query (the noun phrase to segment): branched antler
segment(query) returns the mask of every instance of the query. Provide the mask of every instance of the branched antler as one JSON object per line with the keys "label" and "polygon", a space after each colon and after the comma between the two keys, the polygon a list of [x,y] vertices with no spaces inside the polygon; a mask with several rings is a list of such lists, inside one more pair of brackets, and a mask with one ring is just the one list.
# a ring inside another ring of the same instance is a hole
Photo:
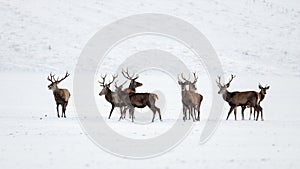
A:
{"label": "branched antler", "polygon": [[105,79],[107,75],[106,73],[103,77],[101,74],[102,82],[101,81],[97,81],[100,83],[100,86],[104,86],[105,84]]}
{"label": "branched antler", "polygon": [[196,75],[196,72],[193,73],[194,77],[194,82],[191,83],[194,84],[197,82],[198,78]]}
{"label": "branched antler", "polygon": [[122,68],[122,73],[124,77],[130,80],[135,80],[139,77],[137,74],[136,77],[134,77],[135,75],[136,74],[134,74],[130,76],[129,72],[128,71],[128,67],[125,72]]}
{"label": "branched antler", "polygon": [[58,76],[55,80],[55,74],[52,75],[52,73],[50,73],[50,77],[49,75],[47,79],[51,82],[54,83],[54,82],[59,83],[69,76],[70,75],[67,71],[65,75],[62,79],[58,79],[60,78]]}
{"label": "branched antler", "polygon": [[54,76],[56,75],[54,73],[53,76],[51,71],[50,76],[47,77],[48,80],[53,83],[54,82],[55,82]]}
{"label": "branched antler", "polygon": [[227,86],[228,84],[229,86],[232,81],[236,76],[231,74],[231,77],[228,83],[227,82]]}
{"label": "branched antler", "polygon": [[111,77],[113,77],[112,81],[111,81],[106,85],[111,85],[115,80],[118,76],[119,75],[114,75]]}
{"label": "branched antler", "polygon": [[181,78],[186,82],[191,82],[189,80],[190,78],[189,76],[189,79],[186,79],[183,75],[183,73],[181,73]]}

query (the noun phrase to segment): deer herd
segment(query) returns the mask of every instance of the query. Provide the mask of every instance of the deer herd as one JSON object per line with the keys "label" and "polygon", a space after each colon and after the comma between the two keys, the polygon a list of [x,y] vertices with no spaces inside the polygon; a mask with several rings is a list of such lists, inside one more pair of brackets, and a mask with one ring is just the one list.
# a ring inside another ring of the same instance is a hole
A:
{"label": "deer herd", "polygon": [[[111,81],[106,81],[107,75],[101,76],[101,79],[98,81],[102,89],[99,94],[101,96],[105,96],[106,101],[111,104],[111,109],[108,118],[109,120],[115,107],[120,108],[120,115],[119,120],[125,119],[127,110],[129,113],[129,118],[133,123],[135,118],[134,111],[135,108],[143,108],[148,107],[153,113],[152,122],[154,122],[156,113],[157,113],[161,122],[162,120],[160,109],[156,106],[156,102],[158,99],[158,95],[154,93],[140,93],[136,92],[136,89],[144,84],[137,81],[139,75],[133,73],[131,76],[127,69],[122,71],[122,75],[130,82],[128,88],[123,89],[123,86],[128,82],[126,81],[119,85],[118,84],[118,75],[113,75]],[[266,86],[264,87],[259,84],[260,92],[252,91],[248,91],[238,92],[240,91],[230,92],[226,89],[228,89],[232,80],[237,76],[231,75],[229,82],[225,84],[221,84],[221,77],[219,76],[216,82],[219,89],[218,94],[222,95],[222,98],[229,104],[230,108],[226,119],[227,121],[230,115],[234,110],[235,120],[237,120],[236,114],[237,110],[237,107],[241,107],[242,120],[244,120],[244,112],[246,108],[250,108],[250,121],[253,114],[255,120],[257,121],[260,115],[262,122],[263,120],[263,109],[260,104],[262,100],[264,100],[266,92],[271,86]],[[195,72],[193,74],[193,79],[187,78],[182,74],[178,77],[178,83],[181,88],[181,96],[183,119],[184,121],[192,119],[194,121],[200,121],[200,109],[203,97],[199,92],[198,94],[196,85],[198,78]],[[57,114],[58,118],[62,117],[66,118],[65,112],[70,96],[70,92],[66,89],[61,89],[56,86],[70,75],[67,71],[63,78],[56,77],[51,72],[47,79],[52,83],[47,87],[54,92],[53,93],[56,104]],[[62,108],[62,115],[59,114],[59,104]],[[111,85],[114,83],[115,90],[111,91]],[[254,113],[253,113],[252,109],[254,109]]]}

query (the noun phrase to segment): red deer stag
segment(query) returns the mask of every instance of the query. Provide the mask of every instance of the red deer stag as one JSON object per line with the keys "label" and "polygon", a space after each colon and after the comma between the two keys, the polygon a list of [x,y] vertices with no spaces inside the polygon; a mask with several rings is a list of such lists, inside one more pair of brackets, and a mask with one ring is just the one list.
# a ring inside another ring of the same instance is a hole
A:
{"label": "red deer stag", "polygon": [[[135,81],[137,80],[139,76],[134,74],[130,75],[128,71],[128,67],[125,72],[124,68],[123,70],[122,68],[122,73],[125,78],[129,80],[130,80],[130,82],[129,87],[125,89],[121,92],[118,93],[120,93],[122,98],[125,99],[129,99],[129,94],[135,93],[136,92],[136,88],[139,87],[143,85],[142,83]],[[128,109],[124,109],[122,117],[123,115],[124,119],[126,115],[126,110]],[[131,118],[131,116],[133,115],[129,114],[129,118]]]}
{"label": "red deer stag", "polygon": [[98,81],[103,88],[99,94],[100,96],[105,95],[105,99],[112,105],[109,115],[108,119],[110,119],[110,118],[115,107],[120,107],[121,114],[121,116],[123,112],[122,108],[127,105],[126,104],[118,95],[117,93],[111,91],[110,89],[110,85],[114,82],[117,77],[117,75],[113,76],[113,80],[108,83],[105,83],[105,80],[107,75],[103,76],[101,76],[102,80],[103,81]]}
{"label": "red deer stag", "polygon": [[152,123],[153,121],[154,123],[155,116],[157,111],[159,114],[160,121],[162,121],[160,109],[159,108],[155,106],[155,103],[158,98],[157,94],[153,93],[131,93],[130,95],[129,93],[130,104],[128,105],[129,107],[129,114],[131,115],[132,121],[133,123],[134,121],[134,109],[135,107],[139,108],[143,108],[147,106],[150,108],[153,113]]}
{"label": "red deer stag", "polygon": [[48,86],[49,90],[52,90],[53,92],[54,97],[56,102],[57,108],[56,106],[57,111],[57,115],[59,119],[60,118],[59,111],[59,105],[63,106],[62,107],[62,113],[61,117],[67,118],[66,117],[65,113],[66,109],[67,105],[68,105],[68,101],[70,97],[70,92],[66,89],[62,89],[58,88],[58,84],[69,76],[68,72],[66,72],[65,77],[64,77],[61,79],[60,80],[58,76],[56,80],[54,76],[51,72],[47,79],[52,83]]}
{"label": "red deer stag", "polygon": [[[241,106],[242,108],[242,117],[244,121],[244,111],[247,105],[254,107],[255,111],[260,112],[262,109],[258,103],[258,97],[257,92],[253,91],[237,92],[230,92],[226,89],[229,88],[230,84],[235,77],[236,76],[231,75],[231,78],[227,84],[223,85],[222,85],[220,81],[221,77],[219,76],[217,81],[216,82],[220,90],[219,90],[218,94],[222,94],[223,99],[229,104],[230,108],[226,119],[227,121],[229,117],[232,112],[236,107]],[[235,120],[237,120],[236,117],[236,110],[235,113]]]}
{"label": "red deer stag", "polygon": [[[186,111],[189,110],[190,101],[186,96],[186,95],[188,91],[186,88],[187,84],[188,86],[187,82],[182,82],[179,77],[179,74],[178,76],[178,83],[181,87],[182,104],[183,106],[183,120],[185,121],[187,120],[187,116]],[[192,115],[193,120],[194,120],[194,116]],[[188,113],[191,114],[191,112]]]}
{"label": "red deer stag", "polygon": [[[183,83],[181,82],[180,84],[180,79],[177,80],[179,80],[178,82],[180,85],[185,84],[186,84],[189,86],[189,90],[187,91],[182,91],[182,96],[184,96],[182,101],[184,105],[184,106],[182,107],[186,107],[185,105],[187,105],[189,110],[189,114],[192,115],[193,120],[194,122],[194,115],[197,121],[200,121],[200,109],[201,103],[203,99],[203,97],[201,94],[197,93],[196,92],[197,88],[196,87],[196,83],[198,79],[198,78],[196,75],[196,73],[193,73],[194,77],[194,81],[192,82],[184,78],[183,74],[181,74],[182,79],[186,81]],[[198,117],[196,116],[195,111],[196,109],[198,113]],[[186,116],[186,113],[183,114]],[[183,90],[183,87],[182,88]]]}
{"label": "red deer stag", "polygon": [[[115,93],[117,93],[117,95],[119,98],[120,99],[125,102],[126,102],[126,99],[129,100],[128,92],[127,94],[126,91],[123,91],[123,87],[126,83],[128,81],[125,81],[125,82],[118,86],[116,81],[115,84]],[[122,106],[124,107],[120,107],[121,111],[121,115],[119,119],[119,120],[124,119],[125,119],[126,113],[126,106]],[[128,100],[127,102],[129,102]]]}

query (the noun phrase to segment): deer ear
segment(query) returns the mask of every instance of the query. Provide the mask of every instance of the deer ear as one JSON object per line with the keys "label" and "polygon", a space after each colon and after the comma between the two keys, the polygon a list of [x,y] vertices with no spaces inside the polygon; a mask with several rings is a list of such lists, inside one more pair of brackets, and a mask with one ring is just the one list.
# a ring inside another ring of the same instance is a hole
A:
{"label": "deer ear", "polygon": [[230,83],[228,83],[227,85],[226,83],[226,88],[229,88],[230,87]]}
{"label": "deer ear", "polygon": [[270,87],[271,86],[267,86],[266,89],[269,89]]}
{"label": "deer ear", "polygon": [[259,89],[262,89],[263,88],[259,83]]}

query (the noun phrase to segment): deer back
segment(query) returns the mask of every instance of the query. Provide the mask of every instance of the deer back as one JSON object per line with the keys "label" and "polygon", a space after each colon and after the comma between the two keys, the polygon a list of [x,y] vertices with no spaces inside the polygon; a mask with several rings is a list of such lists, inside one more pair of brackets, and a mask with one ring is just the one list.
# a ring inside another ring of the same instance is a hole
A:
{"label": "deer back", "polygon": [[230,104],[238,106],[242,105],[246,105],[249,104],[253,106],[257,104],[258,102],[258,97],[257,92],[253,91],[247,91],[243,92],[235,92],[229,93],[226,99],[226,101]]}
{"label": "deer back", "polygon": [[68,101],[70,97],[70,92],[66,89],[58,89],[54,91],[53,90],[54,97],[57,103],[63,103],[68,102]]}

